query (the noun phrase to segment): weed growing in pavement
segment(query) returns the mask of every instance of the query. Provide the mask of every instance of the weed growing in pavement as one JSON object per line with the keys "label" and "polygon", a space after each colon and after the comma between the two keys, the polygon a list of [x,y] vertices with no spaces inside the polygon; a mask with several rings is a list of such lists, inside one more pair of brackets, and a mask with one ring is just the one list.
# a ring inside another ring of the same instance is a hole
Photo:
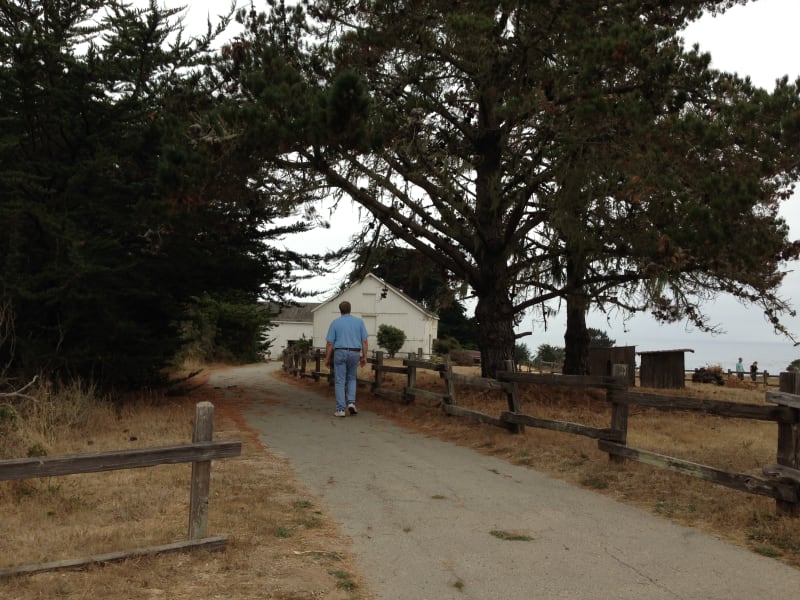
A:
{"label": "weed growing in pavement", "polygon": [[493,530],[489,533],[499,539],[509,541],[532,541],[534,538],[528,535],[514,532],[510,532],[502,530]]}

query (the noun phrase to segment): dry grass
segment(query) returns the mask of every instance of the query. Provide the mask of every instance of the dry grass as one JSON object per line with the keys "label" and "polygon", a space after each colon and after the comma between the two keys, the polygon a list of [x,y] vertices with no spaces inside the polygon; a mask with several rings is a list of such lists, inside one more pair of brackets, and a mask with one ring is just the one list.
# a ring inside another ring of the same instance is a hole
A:
{"label": "dry grass", "polygon": [[[413,430],[530,467],[641,508],[684,525],[691,526],[800,568],[800,518],[777,517],[773,499],[741,492],[632,461],[621,465],[609,463],[608,455],[598,450],[596,441],[579,436],[528,427],[523,435],[514,435],[493,426],[443,414],[436,402],[420,399],[408,407],[361,391],[361,406],[385,416]],[[745,472],[760,475],[762,465],[775,462],[777,443],[777,425],[773,423],[631,407],[628,431],[628,445],[735,472]],[[610,411],[602,391],[520,385],[522,413],[605,428],[610,425]],[[765,405],[763,387],[736,380],[725,386],[688,383],[683,393],[688,396]],[[457,405],[497,416],[508,408],[504,393],[482,391],[456,384]],[[417,371],[417,387],[444,393],[444,385],[437,373]],[[404,375],[387,374],[384,381],[387,389],[401,390],[406,382]],[[455,367],[456,372],[476,374],[474,367]],[[295,379],[296,384],[325,386]],[[642,389],[654,393],[666,391]]]}
{"label": "dry grass", "polygon": [[[215,403],[215,439],[243,441],[242,457],[213,462],[209,519],[209,535],[228,535],[229,545],[223,552],[200,551],[134,559],[76,572],[56,572],[0,579],[0,597],[15,600],[67,598],[163,599],[198,598],[301,600],[363,600],[370,597],[356,574],[352,572],[348,544],[322,506],[294,479],[288,463],[268,453],[241,421],[239,408],[206,386],[183,398],[146,397],[128,400],[121,410],[85,391],[72,395],[84,400],[65,409],[69,402],[51,402],[46,389],[36,394],[38,406],[21,407],[15,426],[6,419],[6,427],[0,430],[0,445],[4,455],[24,456],[30,450],[56,455],[159,446],[190,442],[195,403],[205,399]],[[1,568],[152,546],[187,539],[190,465],[186,464],[35,480],[0,482],[0,509],[3,515],[0,542]],[[63,410],[78,416],[64,420]]]}
{"label": "dry grass", "polygon": [[[289,464],[266,452],[241,418],[241,404],[249,399],[227,400],[208,386],[181,398],[146,397],[131,399],[119,408],[85,390],[73,390],[66,402],[29,406],[26,425],[0,418],[0,450],[5,458],[44,450],[50,455],[166,445],[190,441],[195,404],[203,399],[215,403],[215,439],[243,441],[243,456],[213,463],[208,533],[229,536],[229,547],[220,553],[203,551],[137,559],[78,572],[57,572],[0,580],[0,597],[18,600],[65,598],[173,599],[194,598],[300,600],[368,600],[369,592],[352,567],[349,545],[325,510],[294,478]],[[800,520],[775,516],[773,501],[635,463],[612,464],[591,439],[527,427],[523,436],[442,413],[438,404],[421,399],[408,407],[360,391],[360,407],[384,415],[402,426],[545,472],[680,523],[696,527],[796,567],[800,566]],[[0,509],[3,515],[0,554],[2,567],[69,558],[178,541],[187,537],[190,464],[20,482],[0,482]],[[635,409],[629,420],[629,444],[729,470],[758,472],[763,463],[774,462],[777,427],[773,424]],[[523,386],[523,410],[531,415],[607,427],[610,413],[599,391],[578,394],[572,390]],[[686,394],[745,402],[763,402],[763,392],[744,381],[737,386],[689,385]],[[494,415],[507,408],[504,396],[457,385],[458,404]],[[437,374],[419,371],[418,386],[441,392],[444,386]],[[279,375],[297,385],[332,395],[327,383]],[[389,374],[385,383],[391,389],[402,389],[406,377]]]}

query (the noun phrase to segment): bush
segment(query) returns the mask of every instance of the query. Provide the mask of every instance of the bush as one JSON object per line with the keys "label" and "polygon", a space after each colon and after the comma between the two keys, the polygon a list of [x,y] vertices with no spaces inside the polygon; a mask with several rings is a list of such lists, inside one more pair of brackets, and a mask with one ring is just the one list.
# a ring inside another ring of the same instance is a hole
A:
{"label": "bush", "polygon": [[458,349],[456,350],[452,350],[449,354],[452,364],[459,366],[472,366],[480,363],[480,357],[479,353],[476,360],[476,351]]}
{"label": "bush", "polygon": [[565,354],[565,349],[561,347],[557,347],[547,344],[542,344],[538,346],[536,360],[538,362],[558,363],[563,362]]}
{"label": "bush", "polygon": [[405,333],[400,329],[390,325],[383,324],[378,327],[377,339],[378,345],[383,348],[388,352],[390,358],[394,356],[404,344],[406,339]]}
{"label": "bush", "polygon": [[532,358],[530,350],[527,345],[521,344],[515,344],[514,353],[514,360],[517,365],[526,365],[532,363]]}
{"label": "bush", "polygon": [[448,354],[454,350],[459,350],[462,348],[460,342],[455,338],[451,336],[434,340],[432,349],[434,354],[444,355]]}
{"label": "bush", "polygon": [[231,295],[225,298],[204,294],[193,298],[191,303],[186,307],[186,319],[181,325],[183,346],[175,361],[177,365],[188,359],[192,359],[207,362],[228,362],[241,364],[260,361],[268,346],[264,332],[269,328],[269,314],[248,298]]}
{"label": "bush", "polygon": [[313,348],[312,340],[306,338],[304,333],[301,338],[294,343],[291,347],[293,351],[296,351],[301,354],[306,354],[310,353]]}

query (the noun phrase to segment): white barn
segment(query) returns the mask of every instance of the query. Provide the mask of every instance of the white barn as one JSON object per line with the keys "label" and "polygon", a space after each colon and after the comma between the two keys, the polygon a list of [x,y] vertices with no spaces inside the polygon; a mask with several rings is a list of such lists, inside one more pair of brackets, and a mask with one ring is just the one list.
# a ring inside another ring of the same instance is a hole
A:
{"label": "white barn", "polygon": [[423,354],[431,354],[433,343],[438,334],[438,316],[429,312],[401,291],[371,273],[364,278],[333,297],[319,304],[301,303],[297,306],[285,307],[272,320],[273,326],[266,335],[271,341],[270,353],[272,357],[278,358],[285,349],[295,342],[304,338],[312,341],[313,347],[324,348],[326,335],[331,322],[340,315],[338,305],[345,299],[351,303],[351,314],[363,318],[369,335],[369,347],[371,351],[378,350],[377,333],[379,326],[385,324],[400,328],[407,336],[400,353],[416,353],[421,349]]}
{"label": "white barn", "polygon": [[312,309],[313,319],[313,338],[315,347],[324,347],[328,329],[332,321],[340,315],[338,306],[341,301],[350,301],[352,314],[363,319],[369,336],[368,344],[371,351],[380,349],[377,343],[377,333],[380,325],[391,325],[403,331],[406,336],[406,340],[399,353],[416,353],[421,349],[423,354],[431,354],[434,341],[438,334],[438,316],[428,311],[402,292],[370,272],[363,279]]}

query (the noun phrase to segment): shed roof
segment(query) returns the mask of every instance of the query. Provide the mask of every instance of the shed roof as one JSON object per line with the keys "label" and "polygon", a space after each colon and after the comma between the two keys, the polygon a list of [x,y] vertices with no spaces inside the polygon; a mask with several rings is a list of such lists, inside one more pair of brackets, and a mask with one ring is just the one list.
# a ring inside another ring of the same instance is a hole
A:
{"label": "shed roof", "polygon": [[681,353],[690,352],[694,353],[694,350],[689,348],[682,349],[660,350],[647,351],[643,351],[637,352],[638,355],[642,355],[647,354],[647,355],[656,354],[660,354]]}
{"label": "shed roof", "polygon": [[272,306],[270,308],[280,312],[272,318],[272,322],[295,323],[312,323],[313,319],[312,310],[318,306],[318,303],[310,303],[306,302],[295,305],[279,307]]}

